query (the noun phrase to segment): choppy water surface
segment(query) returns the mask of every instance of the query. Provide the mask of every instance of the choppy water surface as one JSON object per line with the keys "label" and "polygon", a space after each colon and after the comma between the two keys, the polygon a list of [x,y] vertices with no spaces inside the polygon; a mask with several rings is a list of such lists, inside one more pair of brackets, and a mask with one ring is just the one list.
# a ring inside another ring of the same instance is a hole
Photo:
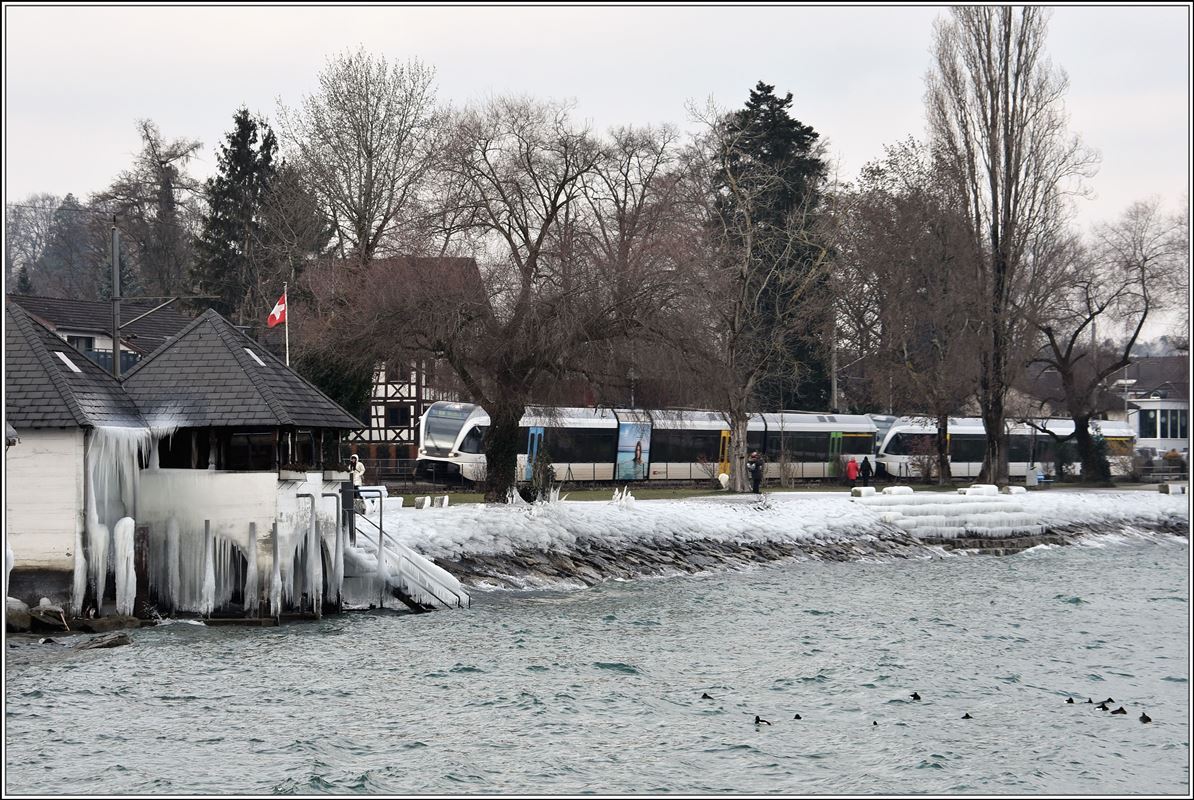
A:
{"label": "choppy water surface", "polygon": [[[1188,545],[1181,539],[1124,540],[1104,536],[1099,546],[1040,549],[1009,557],[959,557],[890,563],[788,563],[741,573],[610,583],[579,592],[475,593],[473,610],[420,616],[366,613],[273,629],[210,628],[181,624],[134,631],[132,647],[47,657],[45,645],[8,649],[6,790],[11,793],[639,792],[930,793],[1189,793],[1189,626]],[[1111,696],[1130,713],[1114,717],[1083,703]],[[775,723],[756,729],[756,713]],[[1137,721],[1143,708],[1155,722]]]}

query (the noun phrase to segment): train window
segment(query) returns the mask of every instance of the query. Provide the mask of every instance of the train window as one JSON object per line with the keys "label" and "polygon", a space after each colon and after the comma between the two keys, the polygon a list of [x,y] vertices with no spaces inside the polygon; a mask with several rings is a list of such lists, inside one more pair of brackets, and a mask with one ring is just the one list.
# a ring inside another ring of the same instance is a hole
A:
{"label": "train window", "polygon": [[427,413],[423,431],[425,445],[430,448],[448,449],[452,447],[470,412],[447,409],[433,409]]}
{"label": "train window", "polygon": [[927,454],[936,452],[936,434],[911,433],[896,433],[886,447],[886,453],[892,455],[906,455]]}
{"label": "train window", "polygon": [[962,435],[950,434],[950,457],[953,462],[983,462],[986,446],[985,435],[969,434]]}
{"label": "train window", "polygon": [[799,462],[825,462],[829,460],[829,454],[830,436],[829,432],[784,432],[784,448],[788,461]]}
{"label": "train window", "polygon": [[747,438],[747,448],[748,452],[765,452],[765,431],[748,431]]}
{"label": "train window", "polygon": [[473,426],[465,436],[460,446],[459,451],[463,453],[474,454],[484,453],[483,442],[487,426]]}
{"label": "train window", "polygon": [[842,453],[854,455],[870,455],[873,451],[873,446],[874,438],[873,434],[844,434],[842,438]]}
{"label": "train window", "polygon": [[615,460],[617,441],[617,429],[557,428],[546,428],[544,436],[545,446],[553,462],[568,463],[611,462]]}
{"label": "train window", "polygon": [[654,463],[694,463],[703,459],[712,462],[717,462],[719,454],[721,432],[716,430],[679,430],[657,429],[652,432],[651,453],[650,459]]}
{"label": "train window", "polygon": [[1010,435],[1008,438],[1008,462],[1026,462],[1030,461],[1031,443],[1031,437],[1027,435]]}

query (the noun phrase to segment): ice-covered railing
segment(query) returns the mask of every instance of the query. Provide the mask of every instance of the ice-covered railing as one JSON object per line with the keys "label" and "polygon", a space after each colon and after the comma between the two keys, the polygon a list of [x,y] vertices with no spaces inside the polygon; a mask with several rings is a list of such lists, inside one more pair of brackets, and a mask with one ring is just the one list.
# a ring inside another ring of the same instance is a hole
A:
{"label": "ice-covered railing", "polygon": [[926,493],[917,494],[901,492],[853,498],[854,502],[867,506],[880,513],[881,520],[894,525],[920,538],[998,538],[1042,535],[1046,529],[1039,517],[1025,509],[1019,499],[990,492],[984,487],[972,487],[966,494]]}
{"label": "ice-covered railing", "polygon": [[[357,538],[365,543],[365,547],[345,548],[346,565],[355,566],[357,575],[369,574],[367,561],[372,560],[372,571],[379,588],[391,586],[418,605],[428,608],[461,608],[470,606],[470,598],[456,578],[413,549],[386,533],[382,525],[363,515],[358,515],[358,519],[368,523],[374,529],[370,531],[357,526]],[[384,488],[362,487],[358,490],[363,495],[377,496],[380,506],[387,493]]]}

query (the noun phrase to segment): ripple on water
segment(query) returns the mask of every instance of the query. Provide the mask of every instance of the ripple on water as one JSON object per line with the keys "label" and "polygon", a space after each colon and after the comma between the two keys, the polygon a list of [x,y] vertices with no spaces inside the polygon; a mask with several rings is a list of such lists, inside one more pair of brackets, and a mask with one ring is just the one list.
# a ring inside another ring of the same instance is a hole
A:
{"label": "ripple on water", "polygon": [[1057,594],[1052,598],[1067,604],[1075,605],[1079,605],[1087,603],[1080,596],[1069,596],[1062,594]]}
{"label": "ripple on water", "polygon": [[[1162,599],[1186,593],[1186,551],[1127,546],[1111,549],[1062,548],[1019,561],[1009,582],[1008,559],[908,561],[886,566],[808,562],[752,572],[628,584],[616,591],[588,590],[536,604],[534,594],[477,593],[471,612],[420,617],[351,615],[320,623],[296,623],[265,631],[212,627],[186,640],[146,632],[137,643],[138,668],[157,682],[133,682],[128,661],[105,656],[7,663],[5,744],[28,755],[6,765],[6,790],[18,794],[260,793],[560,793],[649,791],[782,793],[798,786],[823,794],[908,793],[1066,794],[1128,789],[1143,795],[1188,795],[1188,603]],[[1111,684],[1095,698],[1141,693],[1122,720],[1063,700],[1068,691],[1081,704],[1101,680]],[[180,759],[144,758],[174,740]],[[996,595],[1016,604],[1014,615],[989,603]],[[921,704],[907,697],[917,686],[932,690]],[[757,712],[776,724],[756,730],[751,721]],[[837,615],[806,613],[795,598]],[[1065,597],[1089,598],[1098,615]],[[1151,726],[1135,722],[1142,709],[1156,720]],[[120,761],[128,771],[100,771]]]}
{"label": "ripple on water", "polygon": [[637,668],[628,664],[620,662],[593,662],[593,666],[599,669],[624,674],[629,674],[636,675],[641,674]]}

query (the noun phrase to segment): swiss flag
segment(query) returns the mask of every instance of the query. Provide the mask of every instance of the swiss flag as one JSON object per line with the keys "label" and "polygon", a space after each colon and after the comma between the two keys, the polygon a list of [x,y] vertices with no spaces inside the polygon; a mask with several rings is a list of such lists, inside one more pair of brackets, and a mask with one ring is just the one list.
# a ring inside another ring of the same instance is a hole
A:
{"label": "swiss flag", "polygon": [[267,327],[271,328],[279,324],[286,322],[286,309],[287,307],[285,291],[271,311],[267,319]]}

